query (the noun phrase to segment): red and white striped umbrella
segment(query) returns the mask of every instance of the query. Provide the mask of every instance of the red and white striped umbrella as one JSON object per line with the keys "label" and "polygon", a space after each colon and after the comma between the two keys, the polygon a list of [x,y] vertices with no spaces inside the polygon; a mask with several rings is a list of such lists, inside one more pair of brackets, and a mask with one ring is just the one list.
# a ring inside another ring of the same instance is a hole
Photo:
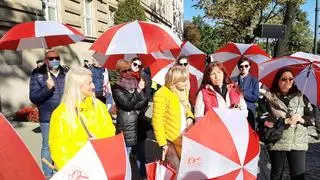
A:
{"label": "red and white striped umbrella", "polygon": [[[157,61],[153,63],[149,66],[150,68],[152,80],[161,85],[164,85],[165,83],[165,76],[168,71],[171,67],[175,65],[175,63],[177,62],[164,59],[157,59]],[[189,73],[194,76],[195,76],[197,81],[197,85],[193,84],[191,85],[194,86],[200,86],[203,76],[203,72],[200,71],[191,64],[189,64],[188,69]]]}
{"label": "red and white striped umbrella", "polygon": [[[181,46],[180,52],[179,56],[186,56],[188,57],[188,61],[190,64],[191,65],[197,69],[202,72],[204,72],[205,68],[205,64],[206,54],[199,49],[191,43],[189,41],[185,41]],[[173,52],[177,50],[172,50],[173,54],[176,54]]]}
{"label": "red and white striped umbrella", "polygon": [[55,21],[34,21],[18,24],[11,28],[0,40],[0,49],[15,50],[19,51],[20,50],[38,48],[43,48],[45,49],[57,46],[71,44],[83,40],[85,37],[78,31],[69,25],[60,23]]}
{"label": "red and white striped umbrella", "polygon": [[99,139],[93,140],[88,141],[77,153],[68,163],[51,178],[53,180],[67,180],[90,179],[99,180],[116,179],[131,180],[131,171],[130,162],[127,156],[123,134],[121,134],[108,138]]}
{"label": "red and white striped umbrella", "polygon": [[262,49],[257,45],[255,44],[246,44],[232,43],[228,43],[227,45],[219,49],[214,53],[210,55],[213,60],[223,63],[224,66],[227,72],[231,77],[236,77],[239,73],[239,71],[237,67],[237,63],[239,59],[243,56],[247,57],[251,62],[251,67],[250,72],[254,77],[258,77],[258,64],[262,63],[270,59],[269,55]]}
{"label": "red and white striped umbrella", "polygon": [[42,172],[32,154],[28,148],[24,143],[22,139],[12,126],[2,113],[0,113],[0,153],[1,151],[0,160],[0,180],[16,180],[21,179],[44,180],[45,178]]}
{"label": "red and white striped umbrella", "polygon": [[149,53],[160,51],[172,49],[178,49],[182,43],[180,39],[172,32],[170,28],[159,24],[148,22],[139,21],[135,21],[130,23],[124,23],[110,28],[101,35],[93,44],[90,49],[101,53],[106,55],[123,54],[151,54]]}
{"label": "red and white striped umbrella", "polygon": [[100,65],[108,69],[116,69],[116,64],[118,60],[123,59],[129,61],[131,61],[133,58],[138,57],[143,63],[144,67],[148,67],[151,64],[157,60],[151,55],[153,54],[123,54],[111,55],[107,56],[101,53],[97,52],[96,51],[93,55],[94,58],[98,61]]}
{"label": "red and white striped umbrella", "polygon": [[205,68],[205,59],[206,55],[200,50],[188,41],[186,41],[182,44],[181,49],[177,50],[176,49],[168,51],[152,53],[153,57],[157,60],[155,62],[150,65],[150,68],[152,80],[156,82],[161,85],[164,85],[165,75],[172,66],[176,63],[176,59],[180,56],[187,56],[188,60],[189,66],[188,66],[190,74],[194,75],[198,81],[198,85],[200,85],[202,80],[203,74],[203,72]]}
{"label": "red and white striped umbrella", "polygon": [[258,164],[260,149],[258,137],[256,133],[251,129],[249,124],[246,119],[247,115],[244,111],[224,108],[216,108],[216,109],[209,111],[205,116],[183,135],[182,153],[181,158],[178,179],[231,179],[254,180],[257,178]]}
{"label": "red and white striped umbrella", "polygon": [[289,56],[285,56],[268,61],[264,63],[260,64],[259,77],[260,82],[266,85],[270,88],[272,84],[275,75],[278,70],[285,67],[291,69],[295,78],[295,83],[300,90],[305,92],[303,93],[308,97],[312,104],[320,105],[320,56],[308,53],[298,52]]}

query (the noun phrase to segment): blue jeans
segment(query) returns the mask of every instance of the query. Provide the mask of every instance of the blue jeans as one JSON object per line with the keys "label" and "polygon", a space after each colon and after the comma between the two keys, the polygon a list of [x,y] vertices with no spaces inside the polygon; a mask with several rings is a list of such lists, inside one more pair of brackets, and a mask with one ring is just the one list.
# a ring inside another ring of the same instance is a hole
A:
{"label": "blue jeans", "polygon": [[[51,158],[49,146],[48,142],[49,132],[50,123],[40,123],[40,127],[42,136],[42,140],[41,155],[41,159],[44,158],[49,161],[52,165],[52,160]],[[42,169],[43,171],[45,176],[48,177],[53,176],[53,170],[45,164],[42,161]]]}
{"label": "blue jeans", "polygon": [[138,144],[134,146],[130,147],[126,147],[127,151],[127,154],[129,158],[132,150],[133,148],[136,156],[136,160],[137,166],[139,169],[140,177],[146,177],[145,159],[145,140],[138,142]]}

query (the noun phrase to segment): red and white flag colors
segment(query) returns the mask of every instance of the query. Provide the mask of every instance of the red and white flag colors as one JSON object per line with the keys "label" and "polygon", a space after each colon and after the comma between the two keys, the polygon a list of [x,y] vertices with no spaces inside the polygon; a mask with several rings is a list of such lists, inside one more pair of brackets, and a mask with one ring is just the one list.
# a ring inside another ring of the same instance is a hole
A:
{"label": "red and white flag colors", "polygon": [[[165,76],[168,71],[171,67],[175,65],[176,61],[172,61],[163,59],[158,59],[158,60],[150,65],[150,68],[152,80],[161,85],[164,85],[165,81]],[[193,84],[193,85],[198,86],[200,85],[202,80],[203,74],[202,72],[190,64],[188,66],[188,70],[191,75],[195,76],[198,84],[197,85]]]}
{"label": "red and white flag colors", "polygon": [[93,55],[93,56],[99,63],[102,66],[109,69],[116,69],[116,65],[117,61],[123,59],[129,61],[130,61],[134,58],[139,58],[142,62],[144,66],[144,67],[148,67],[151,64],[156,61],[156,60],[152,54],[154,53],[148,54],[125,54],[109,55],[107,56],[101,53],[97,52],[96,51]]}
{"label": "red and white flag colors", "polygon": [[74,43],[83,40],[85,37],[78,31],[69,25],[60,23],[55,21],[32,21],[34,22],[29,22],[18,24],[11,28],[0,40],[0,49],[17,50],[17,51],[26,49],[43,48],[49,48],[62,45],[66,45]]}
{"label": "red and white flag colors", "polygon": [[6,118],[0,113],[0,155],[0,180],[17,180],[21,179],[44,180],[45,178],[40,169],[37,163],[33,157],[31,153],[27,147],[23,142],[20,136],[16,133],[14,129]]}
{"label": "red and white flag colors", "polygon": [[282,68],[286,68],[290,69],[293,73],[294,79],[296,84],[300,91],[304,90],[304,94],[308,97],[311,103],[314,104],[320,105],[320,90],[319,86],[320,82],[320,56],[308,53],[298,52],[289,56],[285,56],[268,61],[259,65],[260,70],[259,71],[259,80],[264,84],[270,88],[274,79],[274,77],[277,71]]}
{"label": "red and white flag colors", "polygon": [[223,64],[227,72],[231,77],[236,77],[239,73],[239,71],[237,67],[238,60],[243,56],[247,57],[251,62],[251,68],[250,72],[254,77],[258,77],[258,64],[262,63],[270,59],[269,55],[262,49],[257,45],[255,44],[246,44],[232,43],[228,43],[227,45],[219,49],[214,53],[210,55],[212,59],[219,62]]}
{"label": "red and white flag colors", "polygon": [[183,137],[182,153],[178,177],[178,179],[212,179],[227,180],[232,179],[247,180],[256,179],[258,168],[258,160],[260,151],[258,138],[255,132],[250,127],[246,118],[247,114],[243,111],[239,110],[221,108],[210,111],[186,133]]}
{"label": "red and white flag colors", "polygon": [[115,136],[108,138],[92,140],[88,141],[70,161],[59,171],[55,174],[52,180],[72,180],[85,179],[104,180],[108,179],[115,180],[131,180],[131,171],[130,162],[127,156],[123,137],[123,133]]}
{"label": "red and white flag colors", "polygon": [[159,161],[155,161],[157,162],[154,162],[147,164],[146,165],[147,179],[150,180],[175,180],[176,176],[176,171],[169,165]]}
{"label": "red and white flag colors", "polygon": [[135,21],[130,23],[126,23],[111,27],[100,36],[91,47],[90,49],[101,53],[106,55],[123,54],[151,54],[149,53],[160,51],[172,49],[178,49],[183,42],[172,32],[170,28],[164,26],[159,24],[148,22],[139,21]]}

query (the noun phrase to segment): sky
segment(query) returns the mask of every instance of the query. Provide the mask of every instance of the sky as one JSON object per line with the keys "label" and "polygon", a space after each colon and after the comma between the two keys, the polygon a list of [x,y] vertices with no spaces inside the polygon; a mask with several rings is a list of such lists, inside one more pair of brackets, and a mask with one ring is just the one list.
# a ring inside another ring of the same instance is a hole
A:
{"label": "sky", "polygon": [[[196,0],[184,0],[184,20],[192,20],[192,17],[195,16],[200,15],[204,15],[204,13],[200,10],[193,7],[191,6],[193,5],[198,1]],[[306,0],[306,2],[307,3],[303,4],[302,9],[308,13],[308,18],[312,32],[314,32],[315,16],[315,0]]]}

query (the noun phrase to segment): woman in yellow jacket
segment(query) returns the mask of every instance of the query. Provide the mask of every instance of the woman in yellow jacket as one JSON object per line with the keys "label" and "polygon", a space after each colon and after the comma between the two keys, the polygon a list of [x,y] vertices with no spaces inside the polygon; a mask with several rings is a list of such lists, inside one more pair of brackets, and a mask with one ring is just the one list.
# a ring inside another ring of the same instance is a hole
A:
{"label": "woman in yellow jacket", "polygon": [[105,104],[94,97],[94,86],[92,80],[92,75],[91,71],[85,68],[79,67],[69,71],[66,77],[65,88],[61,103],[53,112],[50,123],[49,138],[49,144],[51,155],[57,169],[61,169],[85,144],[89,140],[89,133],[92,138],[106,138],[115,135],[115,129]]}
{"label": "woman in yellow jacket", "polygon": [[189,74],[186,68],[182,66],[174,66],[170,68],[165,77],[165,85],[163,86],[155,93],[153,101],[153,113],[152,122],[156,139],[160,147],[162,147],[163,153],[166,157],[168,161],[170,161],[174,169],[178,170],[179,165],[181,150],[181,134],[189,127],[193,124],[194,117],[191,111],[191,107],[188,98],[189,86]]}

